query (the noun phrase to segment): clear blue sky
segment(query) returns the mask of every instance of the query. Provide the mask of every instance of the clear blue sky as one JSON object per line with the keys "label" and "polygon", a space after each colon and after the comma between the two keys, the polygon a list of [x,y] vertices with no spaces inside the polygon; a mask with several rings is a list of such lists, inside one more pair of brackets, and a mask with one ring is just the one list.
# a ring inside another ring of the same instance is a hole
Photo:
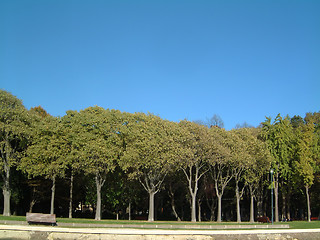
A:
{"label": "clear blue sky", "polygon": [[267,0],[263,1],[215,0],[148,0],[114,0],[0,0],[0,88],[10,92],[22,100],[27,109],[40,105],[53,116],[63,116],[67,110],[80,110],[93,105],[129,112],[150,112],[172,121],[205,119],[217,114],[222,118],[227,129],[231,129],[238,123],[246,122],[254,126],[265,120],[265,116],[275,117],[278,113],[304,116],[306,112],[320,111],[320,0]]}

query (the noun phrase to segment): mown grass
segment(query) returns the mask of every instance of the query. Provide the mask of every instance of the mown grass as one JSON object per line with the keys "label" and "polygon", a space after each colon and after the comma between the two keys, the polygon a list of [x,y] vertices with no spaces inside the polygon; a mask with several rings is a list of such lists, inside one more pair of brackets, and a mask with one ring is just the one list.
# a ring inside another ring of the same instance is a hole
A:
{"label": "mown grass", "polygon": [[[61,218],[57,218],[57,222],[72,223],[96,224],[98,225],[101,224],[110,224],[115,225],[116,228],[118,224],[119,225],[261,225],[268,225],[265,223],[254,223],[244,222],[240,223],[234,222],[223,222],[219,223],[215,222],[199,222],[195,223],[191,222],[164,221],[156,221],[152,222],[144,221],[139,220],[139,221],[134,220],[130,221],[126,220],[104,220],[98,221],[91,219],[75,219]],[[287,224],[290,226],[290,229],[309,229],[320,228],[320,221],[314,221],[310,222],[304,221],[295,221],[291,222],[284,222],[274,223],[274,225],[278,225]]]}
{"label": "mown grass", "polygon": [[[70,223],[78,223],[99,224],[104,224],[125,225],[233,225],[238,223],[232,222],[224,222],[220,223],[214,222],[196,222],[196,223],[188,221],[179,221],[181,222],[175,221],[157,221],[151,222],[140,220],[130,220],[132,221],[126,220],[103,220],[97,221],[93,219],[81,219],[57,218],[57,222]],[[242,223],[242,225],[251,225],[251,223],[245,222]]]}
{"label": "mown grass", "polygon": [[[93,219],[89,219],[73,218],[72,219],[66,218],[57,218],[57,222],[66,223],[74,223],[96,225],[99,227],[99,225],[104,224],[114,225],[114,227],[122,227],[120,225],[237,225],[240,223],[232,222],[224,222],[220,223],[214,222],[199,222],[195,223],[191,222],[164,221],[157,221],[151,222],[139,220],[131,220],[133,221],[125,220],[103,220],[97,221]],[[290,229],[309,229],[320,228],[320,221],[314,221],[310,222],[304,221],[293,221],[291,222],[284,222],[274,223],[274,225],[288,224],[290,227]],[[13,221],[26,221],[26,216],[9,216],[11,217],[0,215],[0,220]],[[266,225],[266,223],[256,223],[242,222],[241,225],[258,225],[256,224]]]}
{"label": "mown grass", "polygon": [[288,222],[285,224],[289,224],[290,228],[295,229],[311,229],[320,228],[320,221],[313,221],[309,222],[305,221],[291,221],[293,222]]}
{"label": "mown grass", "polygon": [[26,221],[26,216],[6,216],[0,215],[0,220],[15,221]]}

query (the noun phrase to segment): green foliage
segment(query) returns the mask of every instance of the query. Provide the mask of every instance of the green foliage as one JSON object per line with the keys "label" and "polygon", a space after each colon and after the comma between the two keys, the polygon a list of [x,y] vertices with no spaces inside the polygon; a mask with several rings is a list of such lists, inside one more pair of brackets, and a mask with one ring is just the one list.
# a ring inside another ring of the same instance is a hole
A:
{"label": "green foliage", "polygon": [[38,115],[42,118],[44,118],[48,116],[49,116],[49,115],[45,109],[44,109],[40,106],[36,107],[34,107],[30,109],[30,112],[34,114]]}
{"label": "green foliage", "polygon": [[31,133],[31,119],[27,111],[24,107],[21,101],[6,91],[0,90],[0,155],[1,159],[0,164],[0,171],[2,176],[3,182],[3,187],[2,185],[4,199],[4,203],[3,214],[10,217],[10,205],[11,189],[10,182],[11,178],[10,174],[11,172],[11,168],[19,165],[19,161],[25,150],[29,142]]}
{"label": "green foliage", "polygon": [[251,160],[247,166],[244,173],[243,177],[246,185],[248,185],[251,194],[255,195],[255,193],[261,184],[264,175],[268,173],[271,166],[272,157],[266,144],[263,140],[259,138],[261,131],[261,129],[250,128],[245,130],[245,141],[247,145],[247,150],[249,155],[250,155],[249,159]]}
{"label": "green foliage", "polygon": [[163,180],[163,178],[166,174],[173,166],[177,151],[175,140],[174,131],[175,123],[171,123],[151,114],[147,115],[141,113],[132,114],[130,121],[126,125],[126,129],[127,133],[125,137],[125,149],[123,157],[121,159],[121,165],[123,169],[129,173],[132,178],[148,178],[154,185],[154,187]]}
{"label": "green foliage", "polygon": [[35,125],[35,133],[33,138],[32,143],[28,148],[25,156],[20,163],[19,168],[27,173],[30,177],[43,176],[46,178],[51,179],[55,178],[57,176],[63,177],[67,166],[65,160],[66,156],[69,151],[66,138],[65,130],[60,123],[60,119],[47,115],[49,116],[40,119]]}
{"label": "green foliage", "polygon": [[179,162],[178,165],[184,169],[191,168],[194,166],[201,168],[205,167],[208,160],[210,154],[212,150],[210,144],[211,139],[209,133],[209,129],[205,126],[201,125],[191,122],[185,120],[180,122],[179,125],[183,132],[181,143],[183,150],[183,156]]}
{"label": "green foliage", "polygon": [[314,127],[314,134],[313,139],[314,141],[312,145],[312,157],[314,160],[315,161],[313,166],[316,173],[316,174],[320,174],[320,112],[316,112],[314,113],[307,113],[305,117],[305,120],[306,124],[313,123]]}
{"label": "green foliage", "polygon": [[[141,189],[135,184],[139,181],[149,193],[158,193],[166,176],[170,174],[170,181],[183,182],[182,187],[188,186],[191,194],[195,200],[202,175],[208,180],[203,184],[211,184],[210,190],[216,193],[210,195],[221,199],[224,190],[231,192],[232,187],[225,188],[232,178],[241,187],[248,186],[251,194],[264,187],[264,182],[271,166],[275,171],[275,175],[280,186],[280,196],[299,195],[303,193],[300,187],[310,188],[311,197],[319,195],[311,187],[318,182],[320,170],[320,113],[307,113],[304,119],[299,116],[281,118],[280,113],[275,119],[267,118],[260,128],[246,127],[227,131],[219,127],[222,121],[217,115],[205,123],[199,123],[184,121],[177,123],[165,120],[152,114],[136,113],[132,114],[102,108],[97,106],[78,111],[69,111],[61,118],[51,116],[40,106],[27,111],[20,100],[5,91],[0,91],[0,151],[1,157],[0,168],[4,182],[3,188],[9,197],[14,195],[16,204],[23,193],[10,192],[10,168],[15,167],[32,178],[42,176],[37,180],[61,178],[65,179],[72,174],[77,176],[85,182],[91,181],[85,185],[88,189],[86,198],[92,205],[100,202],[93,200],[94,184],[97,188],[97,192],[102,191],[103,203],[111,209],[126,208],[127,204],[141,201]],[[179,198],[186,198],[184,189]],[[100,189],[106,181],[107,189]],[[188,201],[179,199],[177,203],[185,203]],[[162,197],[162,201],[166,201],[165,192]],[[184,175],[189,182],[183,181]]]}
{"label": "green foliage", "polygon": [[6,91],[0,90],[0,149],[1,155],[0,170],[3,171],[7,167],[11,167],[16,165],[19,158],[27,146],[28,142],[30,139],[31,130],[30,125],[31,119],[27,111],[20,100],[15,97]]}
{"label": "green foliage", "polygon": [[309,121],[299,125],[295,130],[296,141],[294,147],[295,145],[295,160],[294,165],[297,175],[301,178],[304,185],[308,187],[312,186],[314,179],[314,175],[315,159],[316,155],[314,155],[314,148],[316,145],[316,135],[314,134],[315,130],[315,126],[313,121]]}
{"label": "green foliage", "polygon": [[272,124],[271,122],[271,118],[267,118],[267,120],[262,123],[262,129],[261,136],[266,142],[273,158],[272,164],[272,168],[284,179],[288,179],[292,173],[291,164],[290,162],[292,158],[293,137],[294,138],[292,126],[290,120],[288,116],[283,119],[279,113]]}
{"label": "green foliage", "polygon": [[73,167],[76,164],[80,164],[82,170],[88,174],[94,174],[98,173],[105,174],[115,169],[118,160],[121,154],[122,148],[119,133],[119,128],[122,124],[120,111],[104,109],[96,106],[97,107],[90,107],[79,112],[68,111],[66,116],[63,119],[63,124],[69,129],[68,134],[68,141],[71,146],[71,150],[68,158],[71,162]]}

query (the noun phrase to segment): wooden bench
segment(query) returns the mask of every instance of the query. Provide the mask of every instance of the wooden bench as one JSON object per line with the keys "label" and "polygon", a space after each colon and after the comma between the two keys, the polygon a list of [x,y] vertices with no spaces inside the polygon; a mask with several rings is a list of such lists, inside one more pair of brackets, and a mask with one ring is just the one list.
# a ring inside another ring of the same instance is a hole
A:
{"label": "wooden bench", "polygon": [[270,219],[266,216],[261,216],[263,217],[258,217],[257,220],[258,222],[267,223],[271,223]]}
{"label": "wooden bench", "polygon": [[55,226],[57,225],[56,220],[56,215],[54,214],[49,214],[35,213],[31,213],[27,212],[26,217],[27,222],[30,224],[49,224],[53,226]]}

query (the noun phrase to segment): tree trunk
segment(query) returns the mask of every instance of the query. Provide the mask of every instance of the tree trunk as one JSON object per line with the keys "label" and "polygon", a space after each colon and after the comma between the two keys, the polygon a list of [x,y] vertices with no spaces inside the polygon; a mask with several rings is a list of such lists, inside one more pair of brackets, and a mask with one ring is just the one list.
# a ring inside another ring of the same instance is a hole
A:
{"label": "tree trunk", "polygon": [[101,220],[101,186],[98,184],[96,185],[97,189],[97,198],[96,209],[95,220]]}
{"label": "tree trunk", "polygon": [[34,206],[36,202],[33,198],[30,202],[29,209],[29,213],[32,213],[33,211],[33,206]]}
{"label": "tree trunk", "polygon": [[282,204],[281,217],[281,221],[285,221],[286,217],[286,199],[284,194],[282,191]]}
{"label": "tree trunk", "polygon": [[131,202],[129,202],[128,211],[128,219],[130,222],[131,218]]}
{"label": "tree trunk", "polygon": [[235,208],[237,208],[236,213],[237,211],[237,223],[240,223],[241,221],[240,205],[240,198],[241,197],[237,196],[236,203],[237,207]]}
{"label": "tree trunk", "polygon": [[174,193],[172,189],[171,183],[170,182],[168,191],[169,195],[171,204],[172,211],[174,215],[177,220],[177,221],[181,221],[181,220],[176,210],[175,202],[174,197]]}
{"label": "tree trunk", "polygon": [[[184,172],[188,180],[189,189],[191,197],[191,220],[192,222],[196,222],[196,199],[198,188],[198,183],[203,174],[203,172],[199,177],[199,170],[202,168],[198,166],[195,166],[195,173],[193,176],[193,167],[189,167],[189,175],[184,169]],[[194,177],[194,181],[193,179]]]}
{"label": "tree trunk", "polygon": [[29,207],[29,212],[32,213],[33,211],[33,207],[37,201],[36,198],[36,191],[35,187],[33,187],[31,197],[30,197],[31,199]]}
{"label": "tree trunk", "polygon": [[171,204],[172,210],[174,215],[177,220],[177,221],[181,221],[181,219],[178,214],[176,210],[175,203],[173,199],[171,199]]}
{"label": "tree trunk", "polygon": [[201,222],[201,201],[202,200],[198,199],[198,221]]}
{"label": "tree trunk", "polygon": [[305,186],[307,201],[307,212],[308,222],[311,222],[311,211],[310,202],[309,191],[309,187],[307,186]]}
{"label": "tree trunk", "polygon": [[212,207],[210,210],[210,221],[214,221],[215,219],[215,207]]}
{"label": "tree trunk", "polygon": [[287,205],[287,217],[286,215],[287,221],[290,221],[291,219],[291,193],[289,194],[288,195],[287,202],[288,200]]}
{"label": "tree trunk", "polygon": [[251,198],[250,205],[250,223],[254,223],[254,197],[251,193],[250,195],[250,200]]}
{"label": "tree trunk", "polygon": [[278,188],[279,190],[278,176],[275,181],[274,192],[274,196],[275,210],[274,212],[275,222],[279,222],[279,209],[278,200],[279,202],[278,198],[279,194]]}
{"label": "tree trunk", "polygon": [[[224,191],[225,188],[231,180],[233,176],[230,173],[230,168],[225,169],[226,173],[225,177],[222,176],[223,171],[224,167],[222,167],[219,163],[217,166],[217,169],[214,168],[213,174],[213,178],[215,183],[215,187],[216,195],[218,198],[218,207],[217,222],[221,222],[222,214],[222,198]],[[220,190],[219,188],[220,186]]]}
{"label": "tree trunk", "polygon": [[192,200],[191,205],[191,220],[192,222],[196,222],[196,193],[191,193],[191,202]]}
{"label": "tree trunk", "polygon": [[149,208],[148,221],[154,221],[154,200],[155,192],[153,191],[149,191]]}
{"label": "tree trunk", "polygon": [[171,183],[170,182],[168,192],[169,194],[171,206],[173,214],[177,220],[177,221],[181,221],[180,217],[179,217],[177,212],[176,209],[174,197],[174,192],[173,192]]}
{"label": "tree trunk", "polygon": [[221,195],[217,195],[218,199],[218,209],[217,218],[217,222],[221,222],[222,218],[221,220],[222,210],[222,193]]}
{"label": "tree trunk", "polygon": [[54,176],[52,180],[51,196],[51,201],[50,214],[54,214],[54,203],[55,195],[56,181],[56,177]]}
{"label": "tree trunk", "polygon": [[72,218],[73,202],[73,183],[74,175],[72,170],[70,181],[70,193],[69,197],[70,195],[69,200],[69,218]]}
{"label": "tree trunk", "polygon": [[9,216],[11,215],[10,208],[10,201],[11,193],[9,189],[8,191],[8,189],[4,187],[3,189],[4,205],[3,216]]}
{"label": "tree trunk", "polygon": [[279,214],[280,218],[279,220],[283,222],[286,217],[286,199],[285,195],[286,189],[286,184],[285,186],[284,181],[285,180],[281,179],[281,185],[280,183],[281,193],[281,202],[282,200],[281,207],[281,213]]}
{"label": "tree trunk", "polygon": [[154,198],[156,193],[160,191],[160,188],[163,181],[164,181],[165,175],[156,175],[152,177],[148,176],[148,175],[146,172],[144,175],[144,180],[139,179],[140,182],[149,195],[149,206],[148,221],[154,221],[155,217],[155,205]]}
{"label": "tree trunk", "polygon": [[236,206],[237,218],[237,222],[240,223],[241,221],[240,206],[240,195],[239,190],[238,183],[236,180]]}
{"label": "tree trunk", "polygon": [[259,217],[263,217],[261,216],[265,215],[263,209],[263,194],[261,192],[257,191],[256,197],[257,205],[257,216]]}
{"label": "tree trunk", "polygon": [[96,209],[95,220],[101,220],[101,189],[105,182],[105,180],[101,178],[100,174],[98,173],[97,172],[95,179],[96,183],[97,197]]}
{"label": "tree trunk", "polygon": [[11,215],[10,206],[11,191],[10,186],[10,167],[6,161],[5,162],[3,167],[4,169],[4,173],[3,178],[4,182],[3,187],[3,197],[4,201],[3,216],[9,216]]}
{"label": "tree trunk", "polygon": [[210,211],[210,220],[208,221],[214,221],[215,217],[216,201],[213,200],[213,198],[211,199],[208,198],[208,196],[206,196],[206,202],[208,207]]}

